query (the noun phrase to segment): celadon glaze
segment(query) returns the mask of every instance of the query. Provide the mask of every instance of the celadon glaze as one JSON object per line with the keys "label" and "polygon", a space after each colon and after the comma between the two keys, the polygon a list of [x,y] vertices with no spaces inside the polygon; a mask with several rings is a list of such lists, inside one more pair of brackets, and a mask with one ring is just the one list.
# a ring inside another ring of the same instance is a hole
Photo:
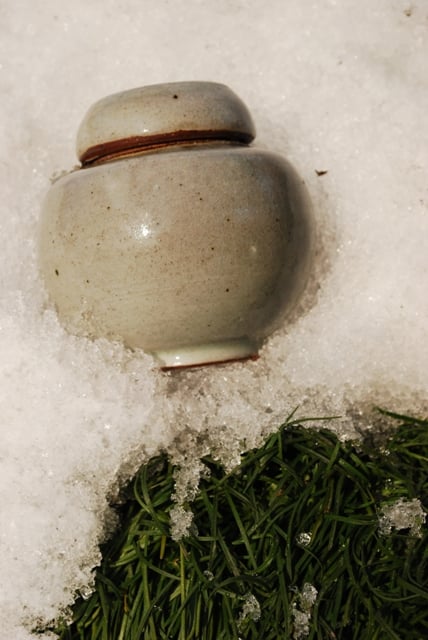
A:
{"label": "celadon glaze", "polygon": [[312,225],[309,206],[302,180],[282,157],[247,145],[254,136],[254,127],[246,106],[225,85],[201,82],[184,82],[143,87],[103,99],[89,110],[78,133],[78,153],[83,167],[54,182],[44,203],[40,231],[40,268],[51,300],[68,330],[93,337],[106,337],[152,353],[164,367],[185,366],[255,357],[264,339],[282,323],[304,288],[310,266]]}

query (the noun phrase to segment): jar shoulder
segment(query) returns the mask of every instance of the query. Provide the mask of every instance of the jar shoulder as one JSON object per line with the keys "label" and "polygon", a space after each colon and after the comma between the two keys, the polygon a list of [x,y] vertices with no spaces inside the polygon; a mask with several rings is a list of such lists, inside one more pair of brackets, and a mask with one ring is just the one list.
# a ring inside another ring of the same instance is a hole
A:
{"label": "jar shoulder", "polygon": [[283,156],[278,153],[256,147],[240,146],[204,146],[194,145],[189,147],[173,147],[169,149],[153,151],[138,155],[121,158],[98,165],[74,170],[58,179],[51,187],[60,188],[67,186],[70,182],[75,183],[91,180],[102,180],[106,176],[138,171],[144,172],[153,170],[160,171],[159,177],[168,172],[180,172],[181,168],[191,166],[193,171],[205,171],[209,165],[223,166],[226,173],[230,166],[240,167],[242,172],[248,171],[252,172],[256,168],[262,171],[272,170],[291,174],[295,173],[293,167]]}
{"label": "jar shoulder", "polygon": [[143,207],[144,211],[171,211],[200,207],[203,201],[207,210],[216,211],[220,208],[247,208],[251,212],[277,208],[284,212],[295,208],[294,203],[298,203],[300,208],[307,209],[304,183],[287,160],[278,154],[255,147],[235,147],[222,147],[185,149],[168,152],[144,154],[75,171],[63,177],[52,185],[45,202],[45,210],[60,212],[67,210],[80,217],[90,207],[92,212],[98,209],[112,212],[135,211],[135,215],[140,215]]}

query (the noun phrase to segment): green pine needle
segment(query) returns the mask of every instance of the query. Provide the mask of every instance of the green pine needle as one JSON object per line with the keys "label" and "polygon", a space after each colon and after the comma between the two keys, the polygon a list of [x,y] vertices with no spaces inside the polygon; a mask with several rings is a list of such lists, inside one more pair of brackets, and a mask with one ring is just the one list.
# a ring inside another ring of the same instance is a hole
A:
{"label": "green pine needle", "polygon": [[[201,482],[199,494],[190,506],[195,518],[190,535],[178,542],[171,539],[169,513],[173,506],[174,470],[166,455],[155,458],[141,469],[127,490],[127,500],[120,511],[121,525],[113,538],[103,545],[103,561],[96,574],[96,590],[88,600],[78,599],[73,611],[74,623],[56,629],[62,640],[274,640],[298,638],[350,640],[422,640],[428,637],[428,533],[423,525],[421,538],[402,528],[384,536],[379,529],[379,513],[385,503],[418,498],[428,510],[428,422],[384,412],[384,420],[398,422],[382,452],[368,442],[361,444],[341,443],[331,431],[307,429],[294,423],[283,425],[260,449],[245,454],[236,473],[226,474],[220,464],[209,458],[203,460],[210,472]],[[313,585],[319,591],[308,620],[307,634],[298,627],[298,612],[309,613],[301,596],[305,584]]]}

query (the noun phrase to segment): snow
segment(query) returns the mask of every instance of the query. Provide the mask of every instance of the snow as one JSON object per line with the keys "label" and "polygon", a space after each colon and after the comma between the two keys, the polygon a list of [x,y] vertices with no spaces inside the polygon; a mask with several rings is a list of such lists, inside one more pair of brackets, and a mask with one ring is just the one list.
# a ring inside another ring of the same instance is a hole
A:
{"label": "snow", "polygon": [[[341,415],[335,426],[341,438],[352,437],[356,420],[364,420],[374,405],[415,413],[426,412],[428,353],[426,336],[428,241],[428,88],[425,69],[428,50],[428,10],[424,0],[359,0],[329,0],[271,1],[268,6],[255,0],[189,0],[185,4],[166,0],[46,0],[42,3],[6,0],[0,4],[1,171],[2,191],[0,218],[0,404],[1,408],[0,571],[7,578],[0,593],[0,639],[31,640],[34,626],[54,618],[70,604],[76,591],[88,591],[99,556],[98,542],[114,524],[106,506],[119,485],[149,456],[166,447],[178,461],[190,462],[209,449],[231,469],[244,448],[260,444],[262,437],[298,407],[297,416]],[[149,357],[103,341],[91,342],[66,334],[47,304],[36,266],[37,225],[41,203],[52,176],[75,166],[74,138],[81,119],[91,103],[108,94],[146,84],[180,80],[211,80],[226,83],[249,105],[258,130],[257,144],[284,154],[305,178],[312,199],[318,230],[318,254],[312,282],[293,321],[267,342],[259,361],[166,374],[158,371]]]}
{"label": "snow", "polygon": [[312,611],[318,595],[317,589],[309,583],[304,583],[301,593],[296,589],[296,600],[292,603],[293,623],[293,640],[302,640],[309,635],[310,628],[309,624],[312,616]]}
{"label": "snow", "polygon": [[380,530],[383,535],[390,535],[393,529],[397,531],[409,529],[411,534],[416,537],[422,537],[422,527],[426,521],[426,515],[420,500],[416,498],[411,500],[401,498],[391,504],[386,504],[382,506],[380,513],[379,524]]}

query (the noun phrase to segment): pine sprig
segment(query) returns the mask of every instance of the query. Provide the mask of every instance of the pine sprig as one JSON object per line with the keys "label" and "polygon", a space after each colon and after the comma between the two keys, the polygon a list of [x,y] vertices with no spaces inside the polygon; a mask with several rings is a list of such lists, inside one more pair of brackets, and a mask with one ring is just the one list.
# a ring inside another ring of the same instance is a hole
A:
{"label": "pine sprig", "polygon": [[[331,431],[307,429],[293,423],[284,425],[259,449],[245,454],[237,472],[228,475],[214,459],[203,460],[210,473],[201,482],[200,491],[190,506],[194,516],[190,535],[176,542],[170,536],[170,515],[174,485],[174,469],[166,456],[154,458],[140,470],[128,489],[128,500],[121,509],[121,525],[114,537],[103,546],[103,561],[96,575],[96,590],[89,599],[76,601],[73,625],[57,630],[62,640],[203,640],[276,640],[284,638],[379,640],[393,639],[420,640],[428,636],[428,536],[425,526],[419,538],[409,529],[394,529],[386,536],[379,529],[379,515],[384,505],[402,499],[419,499],[426,513],[428,509],[428,422],[387,414],[384,418],[398,423],[381,451],[362,444],[341,443]],[[314,606],[306,611],[301,595],[305,585],[313,585],[318,593]],[[307,628],[299,627],[298,612],[306,616]]]}

